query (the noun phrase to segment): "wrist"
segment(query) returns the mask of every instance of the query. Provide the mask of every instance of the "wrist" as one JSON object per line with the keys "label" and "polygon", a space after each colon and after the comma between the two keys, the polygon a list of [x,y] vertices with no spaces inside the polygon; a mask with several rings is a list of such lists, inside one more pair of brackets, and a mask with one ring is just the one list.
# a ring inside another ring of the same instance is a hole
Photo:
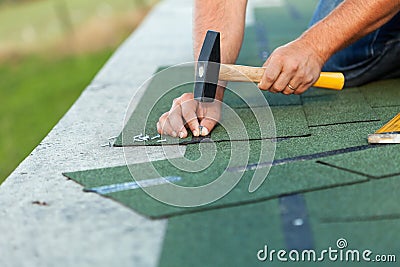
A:
{"label": "wrist", "polygon": [[324,40],[321,38],[315,37],[317,36],[321,36],[311,31],[307,31],[296,40],[297,41],[301,43],[301,47],[307,48],[312,50],[314,55],[316,55],[320,62],[321,66],[321,68],[336,51],[334,43],[333,43],[328,40]]}
{"label": "wrist", "polygon": [[223,100],[225,88],[227,84],[227,82],[225,81],[218,81],[218,84],[216,90],[215,99],[222,102]]}

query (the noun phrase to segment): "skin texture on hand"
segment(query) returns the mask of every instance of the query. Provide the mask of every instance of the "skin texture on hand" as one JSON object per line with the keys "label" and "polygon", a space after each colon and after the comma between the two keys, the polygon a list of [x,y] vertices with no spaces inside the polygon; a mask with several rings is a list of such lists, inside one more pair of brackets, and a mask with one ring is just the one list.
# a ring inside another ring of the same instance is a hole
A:
{"label": "skin texture on hand", "polygon": [[[294,93],[296,94],[300,94],[306,91],[318,78],[324,61],[308,45],[299,41],[294,41],[278,48],[274,51],[264,64],[265,70],[262,80],[259,84],[258,87],[263,90],[268,90],[274,93],[282,92],[284,94],[289,95]],[[290,83],[291,87],[287,87]]]}
{"label": "skin texture on hand", "polygon": [[[186,127],[191,130],[194,136],[204,136],[208,135],[210,131],[209,129],[213,129],[220,119],[222,102],[218,101],[203,103],[199,102],[193,98],[193,93],[186,93],[175,99],[170,110],[161,116],[157,124],[157,130],[159,133],[181,138],[186,138],[188,134]],[[200,126],[202,126],[202,130],[200,130]]]}

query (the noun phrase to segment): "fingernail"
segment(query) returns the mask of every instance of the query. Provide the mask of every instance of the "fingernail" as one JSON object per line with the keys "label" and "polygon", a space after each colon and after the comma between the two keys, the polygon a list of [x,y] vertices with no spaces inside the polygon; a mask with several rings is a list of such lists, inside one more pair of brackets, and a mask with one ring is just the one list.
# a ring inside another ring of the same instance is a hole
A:
{"label": "fingernail", "polygon": [[203,135],[201,136],[206,136],[210,133],[209,132],[207,128],[203,126],[201,134]]}
{"label": "fingernail", "polygon": [[196,130],[193,131],[193,136],[198,137],[199,136],[199,132]]}
{"label": "fingernail", "polygon": [[173,130],[172,135],[173,137],[177,137],[177,133],[174,131]]}
{"label": "fingernail", "polygon": [[181,132],[180,131],[179,136],[181,139],[184,138],[184,134],[185,133]]}

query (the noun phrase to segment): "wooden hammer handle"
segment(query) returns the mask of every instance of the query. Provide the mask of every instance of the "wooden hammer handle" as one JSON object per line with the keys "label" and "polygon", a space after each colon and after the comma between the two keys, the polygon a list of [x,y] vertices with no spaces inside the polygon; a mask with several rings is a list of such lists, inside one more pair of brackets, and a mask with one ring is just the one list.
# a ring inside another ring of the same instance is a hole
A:
{"label": "wooden hammer handle", "polygon": [[[220,69],[219,80],[225,81],[248,82],[250,81],[258,83],[260,82],[266,68],[260,67],[255,67],[238,65],[226,64],[221,64]],[[319,79],[312,86],[323,88],[337,90],[341,90],[344,85],[344,75],[339,72],[321,72]]]}

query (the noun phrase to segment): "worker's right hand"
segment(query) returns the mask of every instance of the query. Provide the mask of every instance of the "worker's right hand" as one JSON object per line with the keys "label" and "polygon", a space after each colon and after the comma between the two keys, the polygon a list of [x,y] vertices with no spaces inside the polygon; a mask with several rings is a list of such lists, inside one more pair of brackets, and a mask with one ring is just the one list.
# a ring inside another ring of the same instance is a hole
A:
{"label": "worker's right hand", "polygon": [[205,136],[209,134],[218,122],[221,116],[221,107],[222,105],[220,101],[208,102],[199,102],[194,100],[193,93],[185,93],[173,101],[171,109],[160,117],[157,123],[157,132],[163,135],[169,135],[173,137],[186,138],[188,135],[187,127],[192,132],[193,136]]}
{"label": "worker's right hand", "polygon": [[263,65],[265,69],[262,79],[258,86],[262,90],[267,90],[273,93],[282,93],[287,95],[294,94],[298,95],[303,93],[311,87],[318,79],[323,65],[326,60],[318,53],[313,44],[299,37],[298,39],[276,49],[273,52]]}

